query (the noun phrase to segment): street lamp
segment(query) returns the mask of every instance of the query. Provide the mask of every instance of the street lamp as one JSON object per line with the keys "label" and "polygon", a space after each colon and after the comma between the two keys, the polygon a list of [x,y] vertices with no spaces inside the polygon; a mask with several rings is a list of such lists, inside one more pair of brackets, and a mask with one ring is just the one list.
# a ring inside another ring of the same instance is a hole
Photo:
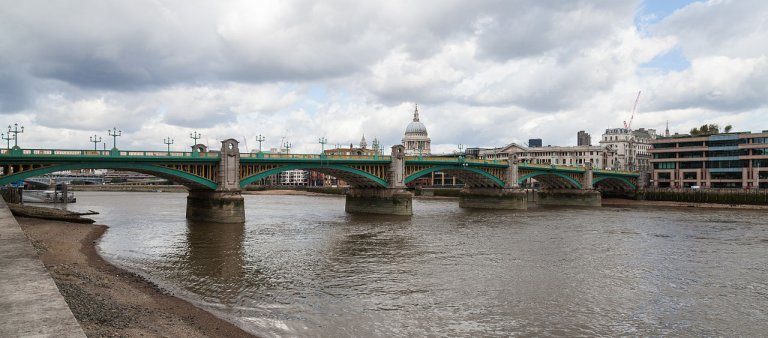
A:
{"label": "street lamp", "polygon": [[259,144],[259,153],[263,152],[262,151],[262,142],[265,141],[265,137],[260,134],[256,137],[256,140]]}
{"label": "street lamp", "polygon": [[320,137],[318,140],[318,141],[321,145],[321,155],[325,154],[324,153],[324,146],[327,142],[327,139],[324,137]]}
{"label": "street lamp", "polygon": [[98,143],[102,142],[102,138],[100,137],[96,137],[98,136],[94,134],[94,136],[90,137],[89,138],[89,139],[91,143],[94,143],[94,150],[98,150],[97,147]]}
{"label": "street lamp", "polygon": [[14,148],[18,148],[18,134],[22,133],[24,132],[24,128],[23,125],[19,131],[18,124],[19,123],[14,123],[14,130],[11,130],[11,126],[9,124],[8,129],[8,131],[9,137],[12,132],[14,135],[13,137],[14,141]]}
{"label": "street lamp", "polygon": [[113,149],[117,150],[116,145],[116,139],[118,136],[122,136],[122,134],[121,130],[117,130],[116,127],[113,127],[113,129],[108,131],[109,136],[113,137]]}
{"label": "street lamp", "polygon": [[292,144],[290,142],[286,141],[283,145],[286,150],[286,154],[290,154],[290,150],[292,146]]}
{"label": "street lamp", "polygon": [[167,146],[167,152],[169,156],[170,154],[170,145],[173,144],[174,144],[174,140],[169,137],[163,140],[163,141]]}
{"label": "street lamp", "polygon": [[7,149],[10,149],[10,140],[14,139],[15,138],[11,137],[10,133],[6,134],[4,134],[0,133],[0,138],[7,141]]}
{"label": "street lamp", "polygon": [[380,149],[379,148],[380,145],[378,140],[376,139],[378,138],[374,138],[373,143],[372,141],[372,146],[375,154],[378,154]]}
{"label": "street lamp", "polygon": [[421,160],[423,155],[423,144],[420,140],[418,144],[419,155],[419,159]]}
{"label": "street lamp", "polygon": [[193,144],[192,146],[193,150],[196,149],[197,141],[199,139],[202,137],[202,134],[198,134],[195,130],[194,133],[190,133],[190,138],[193,139]]}

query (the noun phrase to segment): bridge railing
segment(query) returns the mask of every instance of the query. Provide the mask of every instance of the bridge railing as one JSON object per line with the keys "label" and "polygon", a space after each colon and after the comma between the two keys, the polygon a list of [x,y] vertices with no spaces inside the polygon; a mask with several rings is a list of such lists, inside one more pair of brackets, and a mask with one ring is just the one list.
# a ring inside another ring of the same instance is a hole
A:
{"label": "bridge railing", "polygon": [[520,164],[520,167],[525,167],[544,168],[549,169],[570,170],[585,170],[585,167],[581,166],[556,165],[545,164],[525,163],[524,164]]}
{"label": "bridge railing", "polygon": [[278,154],[256,153],[240,153],[241,158],[275,159],[294,159],[301,160],[299,159],[332,160],[390,160],[392,156],[386,155],[330,155],[308,154]]}
{"label": "bridge railing", "polygon": [[640,175],[638,174],[640,173],[636,172],[621,170],[614,170],[600,169],[596,169],[592,171],[595,173],[599,173],[616,174],[635,175]]}
{"label": "bridge railing", "polygon": [[[409,156],[405,158],[408,161],[414,161],[435,162],[456,163],[460,163],[459,157],[451,157],[429,156]],[[487,164],[501,164],[505,165],[508,163],[506,161],[492,160],[481,159],[467,158],[463,158],[460,162],[468,163]]]}
{"label": "bridge railing", "polygon": [[[587,168],[583,166],[559,165],[541,164],[529,163],[520,164],[521,167],[549,168],[559,169],[564,170],[584,170]],[[630,175],[637,175],[637,172],[625,171],[621,170],[599,169],[593,169],[594,173],[619,174]]]}
{"label": "bridge railing", "polygon": [[[96,157],[101,156],[107,157],[116,156],[111,150],[77,150],[55,149],[20,149],[20,154],[24,156],[92,156]],[[198,153],[188,152],[147,151],[117,151],[118,156],[135,157],[139,156],[144,157],[219,157],[219,153],[215,152],[202,152]],[[13,153],[7,149],[0,149],[0,155],[7,155]]]}

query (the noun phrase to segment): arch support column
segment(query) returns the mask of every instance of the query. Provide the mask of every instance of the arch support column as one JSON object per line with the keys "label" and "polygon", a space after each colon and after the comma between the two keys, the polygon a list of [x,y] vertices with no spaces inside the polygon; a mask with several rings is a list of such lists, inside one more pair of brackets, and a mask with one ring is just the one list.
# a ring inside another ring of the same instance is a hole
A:
{"label": "arch support column", "polygon": [[590,189],[544,189],[537,192],[537,200],[539,205],[575,206],[586,206],[597,207],[601,206],[601,195],[598,190]]}
{"label": "arch support column", "polygon": [[353,188],[349,190],[346,196],[345,211],[351,213],[387,214],[412,216],[412,193],[407,191],[404,181],[405,159],[404,147],[401,145],[396,145],[392,147],[392,160],[388,173],[388,187],[384,188]]}
{"label": "arch support column", "polygon": [[211,223],[245,223],[244,199],[241,194],[239,182],[240,160],[238,142],[235,138],[222,141],[218,173],[216,178],[217,190],[191,190],[187,198],[186,218],[190,220]]}
{"label": "arch support column", "polygon": [[459,197],[459,206],[462,208],[485,209],[493,209],[520,210],[527,209],[528,197],[525,190],[517,188],[465,188],[461,190]]}

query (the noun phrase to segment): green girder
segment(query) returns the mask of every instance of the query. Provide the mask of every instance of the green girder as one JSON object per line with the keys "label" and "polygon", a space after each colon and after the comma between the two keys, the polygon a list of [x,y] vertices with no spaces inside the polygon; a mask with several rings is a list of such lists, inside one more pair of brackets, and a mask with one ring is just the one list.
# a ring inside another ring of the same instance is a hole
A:
{"label": "green girder", "polygon": [[553,171],[536,171],[522,177],[518,179],[518,184],[522,184],[527,179],[542,175],[553,175],[564,179],[573,184],[580,189],[583,187],[581,183],[569,176]]}
{"label": "green girder", "polygon": [[51,166],[25,171],[17,174],[13,174],[0,178],[0,186],[28,178],[59,171],[85,169],[107,169],[138,170],[170,176],[179,178],[184,181],[178,183],[192,182],[210,189],[215,190],[218,185],[214,182],[204,178],[181,171],[151,164],[137,163],[106,162],[102,163],[68,163],[56,164]]}
{"label": "green girder", "polygon": [[363,177],[373,182],[382,187],[387,187],[388,183],[384,180],[378,177],[363,171],[343,165],[335,164],[324,164],[304,163],[302,164],[291,164],[271,169],[245,178],[240,181],[240,187],[243,188],[254,182],[272,175],[285,171],[297,169],[301,169],[305,170],[310,169],[332,169],[346,172]]}
{"label": "green girder", "polygon": [[460,171],[465,171],[473,173],[479,174],[484,177],[489,179],[500,187],[504,187],[504,182],[500,179],[481,169],[473,167],[466,167],[458,165],[438,165],[414,173],[410,175],[405,178],[404,183],[409,183],[423,176],[432,172],[439,171],[451,170]]}
{"label": "green girder", "polygon": [[593,178],[593,186],[599,182],[608,179],[616,179],[623,182],[636,191],[637,187],[637,186],[633,183],[624,177],[618,176],[602,176],[598,177]]}

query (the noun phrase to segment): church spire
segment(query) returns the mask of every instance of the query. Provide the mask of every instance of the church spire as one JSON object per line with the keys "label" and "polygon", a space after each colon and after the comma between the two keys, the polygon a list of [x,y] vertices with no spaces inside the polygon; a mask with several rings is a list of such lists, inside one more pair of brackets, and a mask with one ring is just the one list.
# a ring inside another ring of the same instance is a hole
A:
{"label": "church spire", "polygon": [[419,119],[418,106],[419,105],[415,104],[415,108],[413,121],[415,122],[419,122]]}
{"label": "church spire", "polygon": [[367,143],[364,134],[363,134],[359,145],[361,149],[366,149],[367,147]]}
{"label": "church spire", "polygon": [[667,120],[666,124],[665,137],[669,137],[670,136],[669,125],[669,121]]}

